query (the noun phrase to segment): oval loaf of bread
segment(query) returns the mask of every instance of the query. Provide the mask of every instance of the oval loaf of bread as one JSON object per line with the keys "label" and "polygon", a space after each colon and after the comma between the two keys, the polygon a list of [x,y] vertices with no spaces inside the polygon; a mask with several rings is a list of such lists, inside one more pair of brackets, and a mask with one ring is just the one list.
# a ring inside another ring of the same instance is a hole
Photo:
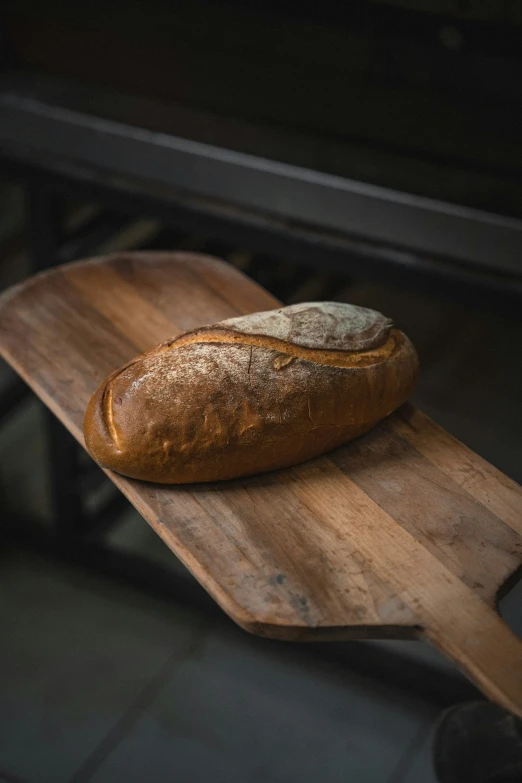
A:
{"label": "oval loaf of bread", "polygon": [[342,303],[321,302],[300,304],[231,319],[187,332],[138,357],[108,377],[92,397],[85,417],[85,438],[88,451],[99,464],[130,477],[164,483],[181,483],[228,479],[289,466],[321,454],[363,434],[408,399],[416,383],[418,368],[417,354],[407,337],[378,312]]}

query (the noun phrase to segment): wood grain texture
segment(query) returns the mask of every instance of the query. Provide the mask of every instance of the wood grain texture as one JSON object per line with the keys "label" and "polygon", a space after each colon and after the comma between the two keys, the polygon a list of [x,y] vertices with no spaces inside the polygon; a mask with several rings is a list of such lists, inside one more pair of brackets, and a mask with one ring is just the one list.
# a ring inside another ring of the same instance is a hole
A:
{"label": "wood grain texture", "polygon": [[[425,637],[452,659],[489,697],[522,716],[522,644],[500,619],[494,607],[498,590],[522,563],[522,489],[419,412],[406,405],[364,437],[321,458],[284,470],[227,483],[169,487],[108,475],[235,622],[253,633],[284,639],[303,640],[381,637]],[[90,395],[109,372],[142,351],[185,330],[249,312],[274,308],[279,302],[224,262],[194,254],[129,253],[81,262],[41,274],[6,292],[0,300],[0,351],[79,441],[83,443],[83,416]]]}

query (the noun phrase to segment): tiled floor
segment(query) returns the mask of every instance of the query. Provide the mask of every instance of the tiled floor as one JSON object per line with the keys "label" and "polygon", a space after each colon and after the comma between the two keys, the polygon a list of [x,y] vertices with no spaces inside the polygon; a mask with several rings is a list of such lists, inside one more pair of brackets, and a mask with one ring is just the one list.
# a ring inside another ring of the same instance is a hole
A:
{"label": "tiled floor", "polygon": [[4,552],[1,569],[0,621],[4,639],[1,651],[0,769],[28,781],[65,781],[70,779],[93,749],[99,745],[145,689],[169,666],[184,659],[196,632],[192,626],[176,621],[179,612],[175,607],[170,611],[142,597],[65,568],[57,568],[37,559]]}

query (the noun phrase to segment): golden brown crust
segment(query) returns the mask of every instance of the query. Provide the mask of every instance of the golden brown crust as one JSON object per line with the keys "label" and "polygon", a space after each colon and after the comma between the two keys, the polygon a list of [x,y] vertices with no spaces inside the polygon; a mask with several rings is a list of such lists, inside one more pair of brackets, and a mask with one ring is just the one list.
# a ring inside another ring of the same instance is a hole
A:
{"label": "golden brown crust", "polygon": [[[90,453],[101,465],[132,477],[165,483],[178,483],[226,479],[287,466],[311,458],[364,433],[406,400],[415,386],[418,370],[416,353],[408,339],[379,314],[376,327],[371,317],[356,315],[365,328],[366,351],[352,351],[317,347],[317,340],[309,342],[302,328],[303,305],[300,310],[301,344],[291,343],[272,333],[278,331],[273,319],[267,334],[239,332],[227,322],[189,332],[152,350],[114,373],[101,385],[89,403],[85,421],[85,439]],[[350,342],[337,321],[334,325],[336,344]],[[358,336],[354,333],[352,343],[357,343]]]}

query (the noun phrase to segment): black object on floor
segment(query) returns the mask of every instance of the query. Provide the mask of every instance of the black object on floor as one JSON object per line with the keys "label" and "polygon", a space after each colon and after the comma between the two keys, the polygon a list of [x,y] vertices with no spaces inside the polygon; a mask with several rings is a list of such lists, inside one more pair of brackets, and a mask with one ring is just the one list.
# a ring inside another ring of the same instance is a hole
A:
{"label": "black object on floor", "polygon": [[451,708],[443,714],[437,731],[434,752],[435,769],[440,783],[462,783],[466,781],[473,783],[519,783],[522,779],[522,721],[494,704],[486,702],[471,702]]}

